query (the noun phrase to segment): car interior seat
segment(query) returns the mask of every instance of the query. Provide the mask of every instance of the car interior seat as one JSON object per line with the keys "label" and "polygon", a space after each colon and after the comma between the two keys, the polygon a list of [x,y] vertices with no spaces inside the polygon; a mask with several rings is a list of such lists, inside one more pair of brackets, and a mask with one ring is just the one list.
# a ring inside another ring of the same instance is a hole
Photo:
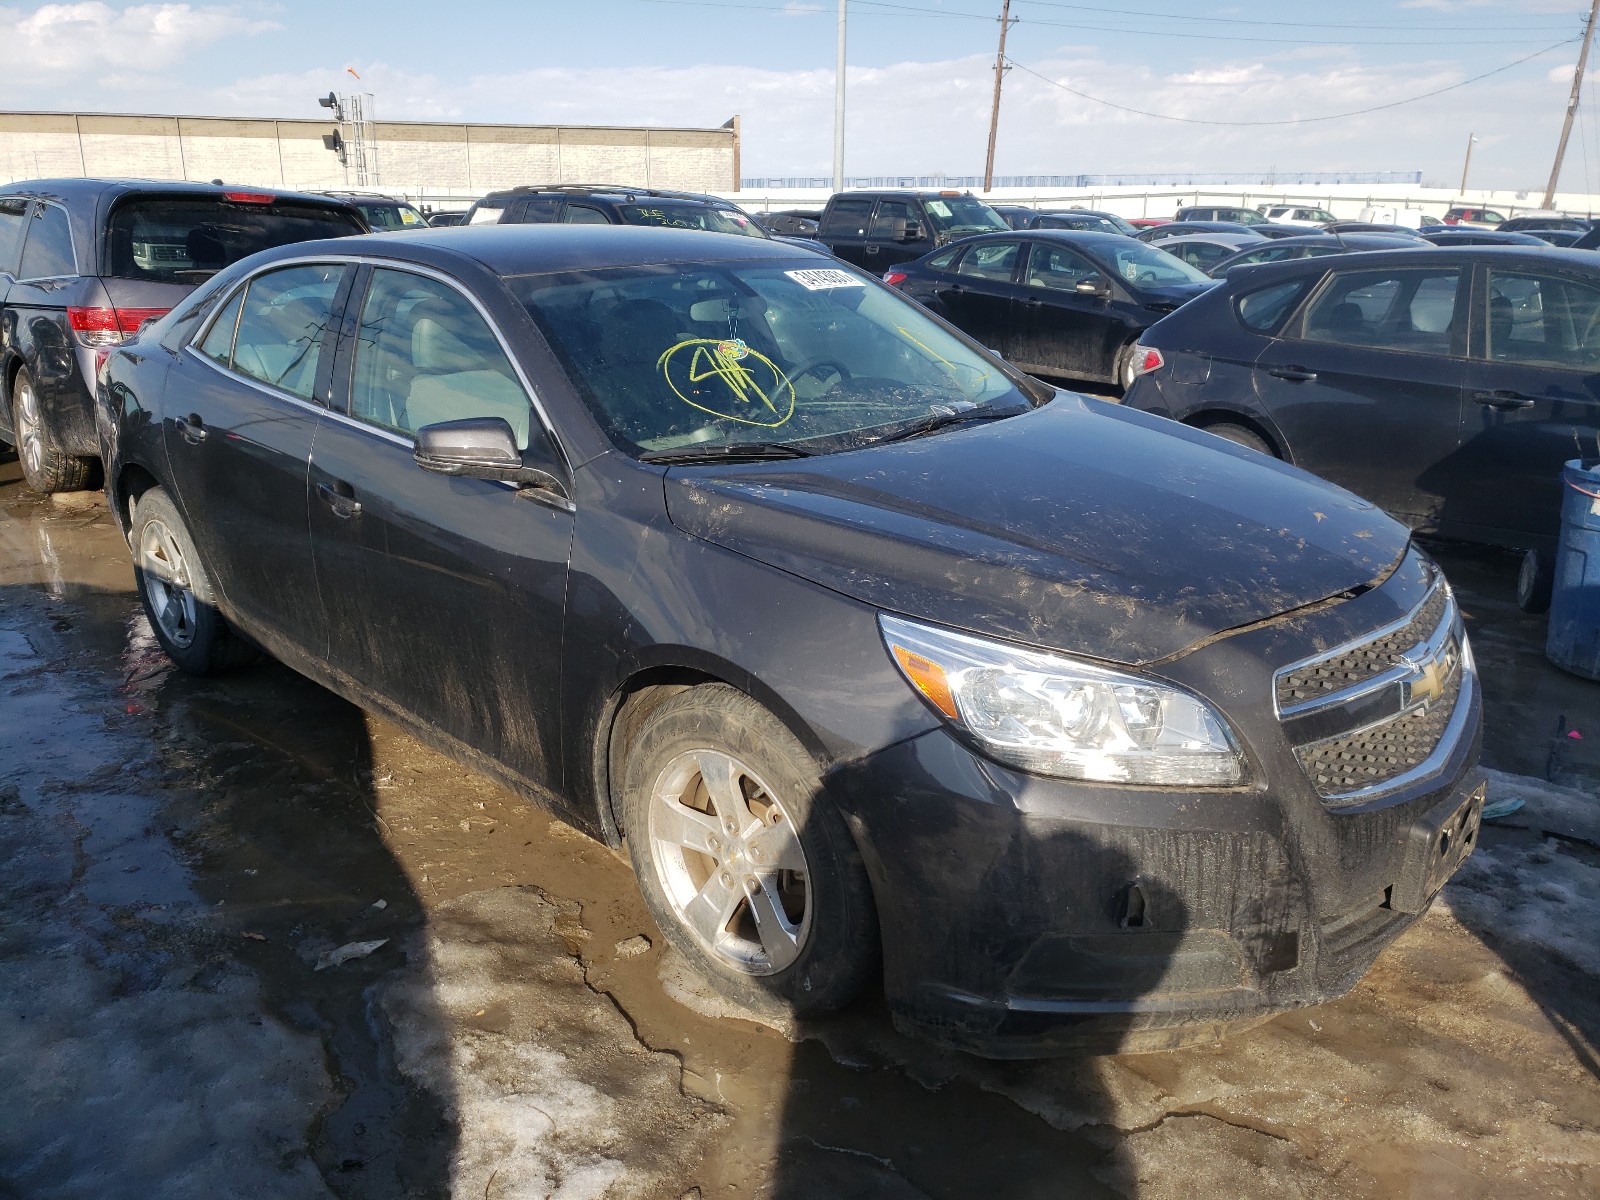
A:
{"label": "car interior seat", "polygon": [[320,355],[316,352],[321,342],[328,310],[326,299],[307,296],[276,301],[258,308],[248,305],[238,331],[233,359],[234,366],[252,376],[301,396],[311,396]]}
{"label": "car interior seat", "polygon": [[483,321],[460,305],[438,298],[417,303],[408,315],[411,321],[410,348],[414,375],[408,387],[405,405],[405,427],[413,431],[438,422],[477,417],[502,417],[511,426],[519,450],[528,447],[530,402],[523,388],[512,374],[508,360]]}
{"label": "car interior seat", "polygon": [[1506,358],[1510,351],[1509,343],[1514,325],[1514,309],[1512,301],[1504,295],[1493,295],[1489,302],[1489,351],[1492,358]]}

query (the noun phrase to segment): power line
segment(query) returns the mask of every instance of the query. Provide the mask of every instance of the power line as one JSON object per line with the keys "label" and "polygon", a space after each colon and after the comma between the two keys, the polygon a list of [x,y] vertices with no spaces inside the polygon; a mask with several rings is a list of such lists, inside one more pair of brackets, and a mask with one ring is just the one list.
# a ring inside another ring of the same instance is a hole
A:
{"label": "power line", "polygon": [[[1313,46],[1416,47],[1416,38],[1401,40],[1361,39],[1287,39],[1280,36],[1257,37],[1242,35],[1196,33],[1091,25],[1074,22],[1028,19],[1027,26],[1067,29],[1082,32],[1108,32],[1158,38],[1268,44],[1288,49]],[[851,0],[857,17],[884,16],[903,12],[931,18],[992,22],[994,18],[987,14],[937,9],[877,0]],[[672,6],[766,12],[776,15],[815,15],[820,9],[797,9],[729,0],[638,0],[642,3]],[[1427,44],[1435,46],[1507,45],[1508,38],[1468,39],[1430,38]]]}
{"label": "power line", "polygon": [[[1266,26],[1287,28],[1429,30],[1438,28],[1437,24],[1430,22],[1331,22],[1295,21],[1234,17],[1213,17],[1064,3],[1053,0],[1025,0],[1030,6],[1088,12],[1114,17],[1146,17],[1154,19],[1221,24]],[[1508,30],[1535,31],[1544,28],[1526,22],[1504,25],[1462,25],[1451,21],[1451,27],[1461,29],[1465,32],[1484,32]],[[1580,11],[1566,14],[1567,20],[1584,16]],[[1552,24],[1548,31],[1554,31],[1557,26]]]}
{"label": "power line", "polygon": [[1257,121],[1226,121],[1191,118],[1151,112],[1134,108],[1085,93],[1053,79],[1013,59],[1006,59],[1010,65],[1046,83],[1084,99],[1114,109],[1145,117],[1188,124],[1239,127],[1286,126],[1338,120],[1388,110],[1454,91],[1499,74],[1579,40],[1575,36],[1481,74],[1435,90],[1403,99],[1352,111],[1313,117]]}

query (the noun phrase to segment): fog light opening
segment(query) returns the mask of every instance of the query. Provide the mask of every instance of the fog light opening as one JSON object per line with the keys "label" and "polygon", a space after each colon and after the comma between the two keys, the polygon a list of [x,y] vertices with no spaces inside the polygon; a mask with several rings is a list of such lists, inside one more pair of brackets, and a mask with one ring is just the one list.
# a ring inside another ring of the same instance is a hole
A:
{"label": "fog light opening", "polygon": [[1140,882],[1136,880],[1128,885],[1124,893],[1121,906],[1122,913],[1119,922],[1120,927],[1124,929],[1144,928],[1146,917],[1146,901]]}

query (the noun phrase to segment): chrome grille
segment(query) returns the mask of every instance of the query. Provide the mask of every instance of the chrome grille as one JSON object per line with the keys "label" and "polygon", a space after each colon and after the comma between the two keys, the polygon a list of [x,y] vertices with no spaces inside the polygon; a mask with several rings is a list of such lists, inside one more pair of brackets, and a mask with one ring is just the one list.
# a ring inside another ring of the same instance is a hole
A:
{"label": "chrome grille", "polygon": [[1363,640],[1280,670],[1275,677],[1276,708],[1300,765],[1320,797],[1330,808],[1358,803],[1425,771],[1446,742],[1460,735],[1451,729],[1472,671],[1470,653],[1455,603],[1442,579],[1437,579],[1417,607],[1406,617]]}
{"label": "chrome grille", "polygon": [[1333,656],[1301,665],[1281,674],[1276,681],[1277,702],[1281,711],[1343,691],[1382,674],[1395,666],[1403,655],[1425,641],[1438,627],[1449,601],[1446,588],[1436,587],[1403,626],[1368,642],[1336,652]]}
{"label": "chrome grille", "polygon": [[1296,751],[1302,766],[1321,797],[1335,797],[1389,782],[1419,767],[1435,750],[1448,725],[1460,693],[1463,673],[1457,670],[1442,697],[1426,709],[1418,709],[1364,730],[1310,744]]}

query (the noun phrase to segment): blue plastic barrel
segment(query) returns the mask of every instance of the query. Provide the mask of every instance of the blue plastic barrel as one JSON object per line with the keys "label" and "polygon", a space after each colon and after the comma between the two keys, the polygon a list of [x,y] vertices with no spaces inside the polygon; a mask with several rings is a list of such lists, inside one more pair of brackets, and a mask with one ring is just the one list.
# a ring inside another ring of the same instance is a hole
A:
{"label": "blue plastic barrel", "polygon": [[1580,676],[1600,680],[1600,460],[1573,459],[1565,463],[1562,474],[1562,522],[1549,617],[1546,652],[1553,664]]}

